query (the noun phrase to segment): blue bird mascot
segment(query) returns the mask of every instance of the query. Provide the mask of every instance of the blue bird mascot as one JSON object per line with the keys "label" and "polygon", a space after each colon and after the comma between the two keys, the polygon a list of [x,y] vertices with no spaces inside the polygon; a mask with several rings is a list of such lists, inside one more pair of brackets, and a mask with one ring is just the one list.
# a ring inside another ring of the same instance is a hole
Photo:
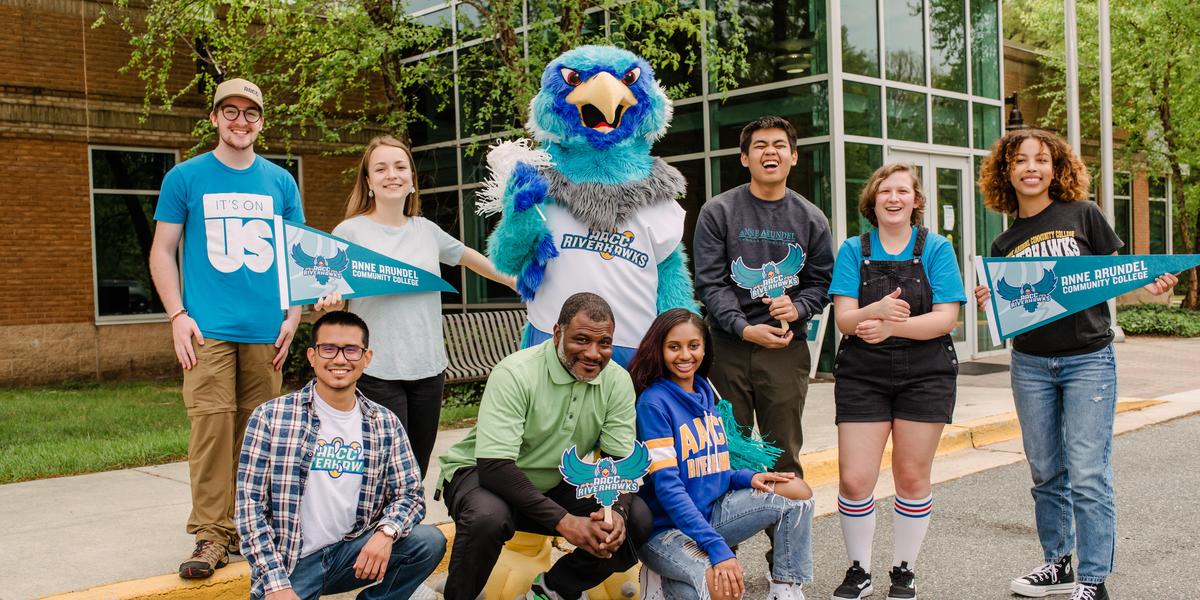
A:
{"label": "blue bird mascot", "polygon": [[554,59],[542,73],[540,92],[532,100],[527,128],[540,147],[534,149],[528,139],[501,142],[490,149],[488,159],[491,176],[480,196],[479,214],[502,214],[501,220],[488,241],[488,255],[500,271],[517,277],[518,289],[528,308],[528,321],[521,347],[528,347],[549,339],[563,301],[572,294],[588,290],[606,299],[615,312],[614,359],[625,367],[656,314],[676,306],[697,310],[682,241],[685,212],[676,200],[685,192],[685,182],[678,170],[650,154],[651,144],[665,133],[673,111],[649,64],[629,51],[607,46],[581,46]]}

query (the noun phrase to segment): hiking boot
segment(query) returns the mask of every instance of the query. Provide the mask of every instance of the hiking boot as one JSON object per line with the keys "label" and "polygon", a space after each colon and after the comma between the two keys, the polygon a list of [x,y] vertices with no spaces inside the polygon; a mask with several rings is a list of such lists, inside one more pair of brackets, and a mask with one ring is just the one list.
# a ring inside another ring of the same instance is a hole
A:
{"label": "hiking boot", "polygon": [[[523,595],[517,596],[517,600],[564,600],[562,596],[555,592],[545,585],[544,581],[545,573],[539,573],[532,582],[530,591]],[[587,594],[585,593],[580,596],[580,600],[587,600]]]}
{"label": "hiking boot", "polygon": [[209,540],[200,540],[196,542],[195,548],[189,559],[179,565],[179,577],[186,579],[204,579],[212,576],[216,569],[223,567],[228,563],[227,545]]}
{"label": "hiking boot", "polygon": [[1102,582],[1097,584],[1081,583],[1077,584],[1074,590],[1070,600],[1109,600],[1109,596],[1106,591],[1105,584]]}
{"label": "hiking boot", "polygon": [[1065,594],[1072,593],[1075,589],[1075,577],[1069,554],[1053,562],[1045,564],[1022,577],[1012,580],[1010,587],[1011,591],[1019,595],[1038,598],[1054,594]]}
{"label": "hiking boot", "polygon": [[891,584],[887,600],[915,600],[917,596],[915,590],[915,575],[912,570],[908,568],[907,562],[903,561],[900,566],[892,568],[890,574]]}
{"label": "hiking boot", "polygon": [[840,600],[851,599],[856,600],[870,596],[873,592],[873,588],[871,576],[860,565],[858,561],[853,561],[852,565],[847,571],[844,579],[842,583],[834,592],[833,596],[834,600]]}

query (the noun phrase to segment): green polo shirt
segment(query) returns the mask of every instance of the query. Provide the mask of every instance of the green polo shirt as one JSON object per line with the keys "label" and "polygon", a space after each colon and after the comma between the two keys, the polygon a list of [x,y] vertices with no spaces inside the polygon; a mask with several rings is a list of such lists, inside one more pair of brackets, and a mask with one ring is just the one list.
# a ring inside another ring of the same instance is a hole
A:
{"label": "green polo shirt", "polygon": [[439,458],[441,470],[439,489],[459,468],[476,466],[476,459],[512,459],[543,494],[563,480],[559,468],[563,451],[575,444],[581,455],[596,447],[613,456],[624,457],[632,451],[635,434],[635,394],[629,374],[615,362],[611,362],[590,382],[579,382],[561,365],[552,339],[542,344],[516,352],[499,362],[490,375],[481,401],[477,423],[465,438]]}

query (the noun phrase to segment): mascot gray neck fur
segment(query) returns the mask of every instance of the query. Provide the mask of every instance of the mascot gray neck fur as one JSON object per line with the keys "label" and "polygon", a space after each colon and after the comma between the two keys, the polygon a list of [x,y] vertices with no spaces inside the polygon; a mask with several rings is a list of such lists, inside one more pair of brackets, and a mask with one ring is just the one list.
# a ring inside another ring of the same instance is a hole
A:
{"label": "mascot gray neck fur", "polygon": [[543,169],[542,174],[548,180],[549,186],[548,192],[558,203],[567,208],[578,221],[595,230],[612,231],[620,224],[626,221],[641,208],[667,201],[674,201],[685,193],[686,183],[681,173],[660,158],[655,158],[650,175],[645,179],[617,184],[607,184],[591,182],[575,183],[569,180],[557,169]]}

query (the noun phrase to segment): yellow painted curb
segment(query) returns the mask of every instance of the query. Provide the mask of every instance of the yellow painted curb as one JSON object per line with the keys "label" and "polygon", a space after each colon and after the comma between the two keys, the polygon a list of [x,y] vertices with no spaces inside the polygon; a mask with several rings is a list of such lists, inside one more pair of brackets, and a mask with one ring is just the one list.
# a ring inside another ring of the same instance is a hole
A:
{"label": "yellow painted curb", "polygon": [[[199,581],[184,580],[175,575],[166,575],[102,586],[83,591],[48,597],[44,600],[241,600],[248,596],[250,584],[248,563],[240,561],[219,570],[211,579]],[[1015,411],[945,426],[936,454],[941,455],[972,448],[977,448],[1020,437],[1020,428]],[[838,448],[830,448],[801,455],[806,481],[812,488],[838,482]],[[1133,398],[1122,398],[1117,405],[1117,413],[1140,410],[1163,403],[1164,401]],[[446,572],[454,537],[454,525],[448,522],[437,525],[447,539],[447,551],[442,561],[434,571],[434,575]],[[889,468],[891,463],[891,442],[885,448],[881,469]]]}

